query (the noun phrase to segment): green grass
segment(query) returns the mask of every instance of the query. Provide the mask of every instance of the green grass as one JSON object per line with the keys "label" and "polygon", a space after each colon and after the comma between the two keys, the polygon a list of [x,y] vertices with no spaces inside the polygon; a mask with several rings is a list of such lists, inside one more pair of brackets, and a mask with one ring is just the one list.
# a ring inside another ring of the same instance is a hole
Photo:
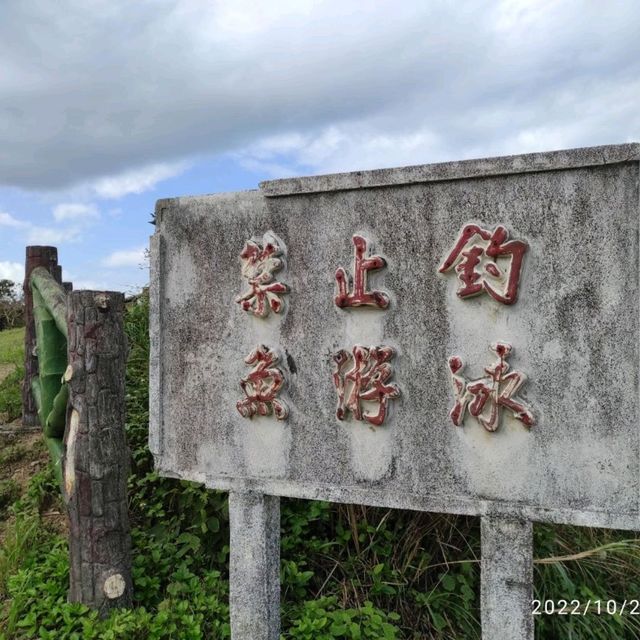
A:
{"label": "green grass", "polygon": [[23,363],[24,359],[24,328],[0,331],[0,412],[9,423],[21,416],[22,407],[21,390],[21,383],[24,373]]}
{"label": "green grass", "polygon": [[7,422],[11,422],[22,415],[22,408],[21,385],[24,374],[24,369],[21,365],[17,365],[15,369],[5,378],[0,383],[0,413]]}
{"label": "green grass", "polygon": [[22,363],[24,356],[24,328],[17,328],[8,330],[0,331],[0,365],[5,364],[18,364]]}

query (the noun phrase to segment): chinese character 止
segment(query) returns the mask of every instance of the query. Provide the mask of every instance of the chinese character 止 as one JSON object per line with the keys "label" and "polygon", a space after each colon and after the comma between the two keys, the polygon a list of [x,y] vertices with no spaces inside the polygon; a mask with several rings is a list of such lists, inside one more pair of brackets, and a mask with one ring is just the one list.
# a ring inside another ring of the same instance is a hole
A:
{"label": "chinese character \u6b62", "polygon": [[[352,356],[344,349],[333,355],[334,365],[333,379],[338,395],[337,419],[342,420],[346,419],[347,411],[351,411],[356,420],[366,421],[375,426],[382,425],[387,414],[389,400],[399,397],[400,391],[396,384],[387,382],[393,373],[389,362],[394,355],[394,350],[389,347],[373,347],[367,348],[355,345]],[[366,411],[366,407],[368,402],[375,412],[371,413]]]}
{"label": "chinese character \u6b62", "polygon": [[277,313],[281,311],[283,304],[280,294],[288,293],[288,286],[274,280],[274,273],[282,268],[283,263],[280,257],[282,250],[276,237],[270,233],[264,233],[262,246],[258,243],[251,240],[247,241],[240,255],[242,262],[242,274],[248,281],[250,288],[236,299],[237,303],[241,305],[242,309],[260,317],[268,315],[270,309]]}
{"label": "chinese character \u6b62", "polygon": [[285,402],[277,397],[284,383],[284,374],[276,365],[279,357],[268,347],[260,345],[249,354],[245,361],[249,365],[253,365],[252,369],[246,377],[241,380],[240,384],[247,398],[237,402],[237,409],[244,418],[251,418],[255,415],[267,416],[273,413],[278,420],[283,420],[287,418],[289,410]]}
{"label": "chinese character \u6b62", "polygon": [[335,297],[336,306],[343,308],[348,307],[369,306],[380,309],[386,309],[389,305],[390,300],[387,294],[381,291],[367,291],[367,272],[387,266],[384,258],[378,255],[366,257],[368,246],[367,240],[363,236],[353,235],[353,242],[355,249],[355,254],[353,276],[353,289],[351,293],[348,292],[348,275],[343,267],[338,268],[335,275],[338,287],[338,293]]}
{"label": "chinese character \u6b62", "polygon": [[511,345],[504,343],[493,343],[490,348],[499,358],[485,369],[487,377],[469,381],[462,375],[463,361],[459,356],[450,357],[448,363],[451,374],[455,396],[455,404],[449,415],[456,426],[462,426],[467,408],[472,416],[476,418],[487,431],[494,432],[499,428],[502,407],[511,411],[514,417],[529,428],[535,424],[534,416],[527,406],[513,398],[526,380],[525,374],[517,371],[509,372],[509,365],[506,361],[512,350]]}
{"label": "chinese character \u6b62", "polygon": [[477,295],[484,291],[496,300],[506,305],[510,305],[516,302],[523,258],[528,246],[524,241],[516,240],[508,241],[508,231],[502,226],[498,226],[492,233],[474,224],[467,224],[463,228],[455,246],[440,266],[439,271],[444,274],[454,267],[462,284],[456,293],[461,299]]}

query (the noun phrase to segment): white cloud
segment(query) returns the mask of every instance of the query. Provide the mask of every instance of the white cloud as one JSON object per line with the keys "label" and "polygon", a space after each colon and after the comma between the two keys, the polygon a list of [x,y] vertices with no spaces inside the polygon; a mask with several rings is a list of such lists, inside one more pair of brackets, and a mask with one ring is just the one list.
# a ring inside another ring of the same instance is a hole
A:
{"label": "white cloud", "polygon": [[305,136],[279,136],[267,138],[233,155],[239,162],[248,169],[273,177],[287,177],[293,165],[301,170],[314,173],[358,170],[412,164],[417,164],[440,160],[446,151],[442,139],[433,131],[427,127],[412,131],[399,130],[379,133],[376,123],[364,123],[357,125],[332,126],[313,134]]}
{"label": "white cloud", "polygon": [[[0,119],[0,183],[32,189],[54,189],[95,182],[95,193],[107,199],[144,191],[171,174],[177,160],[207,154],[226,154],[250,147],[269,135],[311,138],[308,149],[283,151],[268,163],[271,170],[286,171],[297,157],[309,167],[337,169],[410,163],[511,151],[551,146],[614,143],[640,137],[640,39],[638,35],[640,4],[634,0],[541,2],[472,0],[462,3],[384,0],[365,4],[351,0],[300,0],[212,2],[208,0],[105,1],[86,3],[75,1],[3,0],[0,24],[1,92],[5,108]],[[244,162],[268,162],[245,154]]]}
{"label": "white cloud", "polygon": [[98,196],[108,199],[116,199],[129,194],[139,194],[152,189],[161,181],[174,177],[182,173],[186,168],[185,163],[164,164],[160,163],[123,173],[119,175],[99,179],[92,184],[92,188]]}
{"label": "white cloud", "polygon": [[[603,144],[640,141],[640,115],[634,112],[632,104],[640,98],[640,80],[633,77],[622,85],[612,80],[592,81],[589,104],[579,104],[579,97],[570,90],[559,92],[550,100],[541,102],[533,101],[513,113],[507,104],[500,105],[479,103],[466,117],[461,116],[456,123],[456,132],[445,131],[438,125],[415,116],[414,111],[420,109],[420,101],[413,104],[409,101],[399,110],[394,109],[370,118],[362,118],[355,122],[344,122],[313,130],[303,135],[296,133],[264,137],[231,155],[245,168],[270,177],[285,177],[292,174],[339,172],[531,152]],[[627,129],[621,128],[619,123],[626,123]]]}
{"label": "white cloud", "polygon": [[104,282],[100,282],[93,280],[73,280],[74,290],[85,290],[102,291],[110,289]]}
{"label": "white cloud", "polygon": [[100,216],[94,204],[69,203],[63,203],[54,207],[52,213],[56,223],[66,223],[66,226],[41,226],[28,221],[21,220],[8,213],[0,211],[0,227],[8,227],[18,230],[26,243],[32,245],[57,245],[76,242],[81,239],[88,222]]}
{"label": "white cloud", "polygon": [[17,285],[21,285],[24,279],[24,265],[16,262],[0,261],[0,280],[7,279],[13,281]]}
{"label": "white cloud", "polygon": [[0,212],[0,226],[5,226],[15,228],[23,228],[29,224],[17,219],[10,214],[5,212]]}
{"label": "white cloud", "polygon": [[103,266],[111,268],[132,267],[139,267],[145,265],[147,261],[146,246],[133,249],[116,251],[105,258],[102,262]]}
{"label": "white cloud", "polygon": [[0,212],[0,226],[19,229],[27,244],[38,245],[56,245],[76,242],[80,240],[89,222],[99,217],[98,209],[92,204],[70,203],[62,203],[53,208],[53,217],[56,223],[66,223],[66,226],[42,226],[18,219],[6,212]]}
{"label": "white cloud", "polygon": [[81,240],[81,229],[74,227],[70,227],[62,229],[56,229],[49,227],[45,227],[30,225],[27,234],[27,243],[35,245],[41,244],[44,245],[57,245],[65,243],[72,243]]}
{"label": "white cloud", "polygon": [[70,220],[85,221],[98,218],[99,214],[97,208],[94,204],[70,203],[63,203],[54,207],[53,212],[53,217],[57,222]]}

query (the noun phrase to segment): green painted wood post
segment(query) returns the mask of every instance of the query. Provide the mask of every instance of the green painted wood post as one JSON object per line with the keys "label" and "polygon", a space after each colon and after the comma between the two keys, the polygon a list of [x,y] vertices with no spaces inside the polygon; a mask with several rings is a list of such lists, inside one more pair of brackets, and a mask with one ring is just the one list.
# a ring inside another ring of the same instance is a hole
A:
{"label": "green painted wood post", "polygon": [[62,274],[56,269],[53,273],[42,267],[36,267],[31,272],[30,281],[36,342],[35,351],[37,355],[38,375],[32,378],[32,393],[37,409],[39,422],[42,426],[46,444],[50,453],[58,481],[62,491],[62,440],[65,428],[68,387],[63,381],[63,376],[67,367],[67,338],[66,305],[67,294],[57,279]]}
{"label": "green painted wood post", "polygon": [[25,378],[23,383],[22,392],[23,415],[22,422],[24,426],[34,426],[39,425],[37,404],[32,389],[33,381],[38,375],[38,361],[35,353],[36,343],[35,325],[33,313],[33,303],[31,287],[31,272],[40,266],[50,272],[57,272],[58,255],[56,247],[46,246],[27,246],[26,250],[25,267],[25,277],[23,288],[25,307]]}

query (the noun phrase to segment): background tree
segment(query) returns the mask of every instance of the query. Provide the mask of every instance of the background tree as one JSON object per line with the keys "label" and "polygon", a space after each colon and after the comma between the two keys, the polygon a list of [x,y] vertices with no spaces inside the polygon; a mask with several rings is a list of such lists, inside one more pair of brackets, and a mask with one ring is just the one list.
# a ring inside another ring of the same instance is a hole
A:
{"label": "background tree", "polygon": [[21,326],[24,320],[24,307],[19,288],[13,281],[6,279],[0,279],[0,330]]}

